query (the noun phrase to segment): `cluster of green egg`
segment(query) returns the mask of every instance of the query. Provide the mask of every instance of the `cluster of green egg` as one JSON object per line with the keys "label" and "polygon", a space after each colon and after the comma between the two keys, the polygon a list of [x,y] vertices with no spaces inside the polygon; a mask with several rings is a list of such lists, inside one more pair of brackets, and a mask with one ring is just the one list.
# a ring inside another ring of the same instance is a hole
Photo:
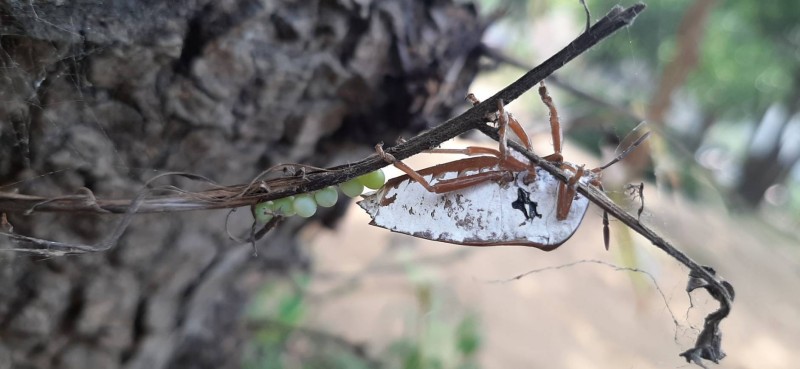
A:
{"label": "cluster of green egg", "polygon": [[[315,214],[318,207],[331,207],[338,201],[338,191],[333,185],[328,187],[311,193],[297,195],[261,203],[257,204],[253,210],[257,223],[265,223],[271,220],[276,215],[287,217],[297,215],[306,218],[310,217]],[[361,195],[365,187],[372,189],[377,189],[383,186],[385,182],[385,176],[382,170],[379,170],[363,175],[338,185],[339,189],[347,196],[352,198]]]}

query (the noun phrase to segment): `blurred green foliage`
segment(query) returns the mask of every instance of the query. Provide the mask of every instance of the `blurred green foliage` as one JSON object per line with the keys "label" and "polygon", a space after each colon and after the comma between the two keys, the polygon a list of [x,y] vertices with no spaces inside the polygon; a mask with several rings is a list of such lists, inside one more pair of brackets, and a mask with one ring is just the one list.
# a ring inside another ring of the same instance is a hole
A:
{"label": "blurred green foliage", "polygon": [[[725,199],[726,204],[754,206],[760,204],[757,195],[775,183],[785,184],[788,196],[781,206],[786,215],[800,217],[796,198],[800,184],[800,165],[797,161],[779,162],[772,157],[762,162],[755,159],[764,148],[754,148],[752,140],[768,109],[777,105],[788,108],[790,116],[800,112],[800,0],[782,0],[758,2],[746,0],[711,0],[711,9],[698,43],[699,55],[687,78],[673,95],[671,109],[664,122],[653,122],[659,129],[658,133],[668,141],[670,158],[659,158],[661,162],[670,161],[677,182],[660,184],[679,184],[681,192],[695,199]],[[679,29],[689,9],[705,0],[643,0],[648,7],[629,28],[607,39],[558,72],[559,78],[585,92],[644,118],[662,79],[665,67],[681,56],[677,40],[683,30]],[[481,4],[488,14],[499,7],[508,7],[507,16],[498,22],[500,46],[519,60],[540,60],[548,55],[532,57],[537,46],[531,43],[548,36],[547,32],[573,32],[576,36],[582,29],[584,12],[579,0],[551,0],[542,2],[482,0]],[[630,116],[563,93],[563,98],[556,96],[559,106],[565,107],[565,133],[573,140],[598,154],[600,146],[614,142],[603,137],[622,137],[635,123]],[[628,6],[639,1],[587,0],[594,22],[615,5]],[[766,165],[781,167],[772,173],[786,173],[794,169],[794,176],[764,174],[766,179],[756,184],[747,177],[753,175],[753,166],[760,168]],[[530,26],[555,18],[563,19],[567,13],[574,23],[569,31],[553,28],[534,28]],[[706,159],[717,161],[698,164],[697,160],[708,149],[718,150]],[[781,140],[766,143],[775,153],[781,146],[794,145]]]}
{"label": "blurred green foliage", "polygon": [[452,313],[445,313],[440,307],[441,291],[425,277],[420,277],[415,266],[408,265],[408,277],[414,284],[418,309],[409,325],[409,335],[395,339],[378,355],[374,357],[369,353],[377,349],[364,344],[351,343],[341,338],[307,326],[305,322],[306,312],[312,308],[307,300],[308,275],[299,274],[287,279],[278,279],[264,286],[250,307],[248,315],[254,326],[253,339],[244,359],[244,369],[346,369],[376,368],[399,369],[478,369],[477,356],[482,340],[479,322],[476,316],[468,314],[453,321]]}
{"label": "blurred green foliage", "polygon": [[[792,194],[799,185],[797,178],[775,176],[754,185],[748,176],[763,169],[765,164],[780,167],[786,172],[799,168],[797,162],[759,161],[760,153],[779,150],[790,143],[778,141],[766,143],[770,148],[758,148],[750,144],[768,108],[778,105],[788,108],[790,115],[800,113],[800,14],[800,2],[792,0],[757,2],[745,0],[716,0],[713,5],[701,39],[697,40],[700,52],[698,63],[679,90],[683,104],[673,103],[673,108],[686,109],[683,120],[693,125],[680,127],[671,121],[664,122],[663,127],[672,147],[686,153],[677,156],[674,148],[671,153],[679,164],[682,192],[698,200],[719,192],[719,187],[708,187],[708,176],[695,163],[695,150],[712,147],[724,149],[728,158],[707,169],[725,184],[734,199],[741,197],[752,206],[759,204],[758,198],[753,198],[754,191],[766,191],[769,185],[783,182]],[[677,58],[676,40],[682,30],[678,29],[689,8],[701,0],[685,0],[677,1],[647,1],[648,8],[635,23],[627,37],[612,38],[588,56],[593,67],[612,69],[617,76],[623,76],[628,65],[623,60],[632,59],[646,66],[654,86],[658,86],[665,66]],[[782,205],[788,216],[799,214],[791,199]],[[606,9],[617,2],[602,0],[591,3],[595,9]],[[652,94],[630,94],[646,105]],[[751,173],[737,178],[729,173]]]}
{"label": "blurred green foliage", "polygon": [[[700,99],[704,108],[719,112],[720,116],[737,117],[758,117],[769,104],[785,97],[791,87],[791,83],[800,65],[800,2],[793,0],[779,0],[764,2],[745,0],[716,1],[706,28],[700,63],[686,87]],[[657,77],[665,64],[674,58],[676,37],[680,23],[685,11],[695,0],[650,0],[645,2],[649,8],[640,15],[627,33],[608,39],[586,54],[593,68],[602,68],[611,75],[624,74],[627,66],[622,60],[631,59],[646,66]],[[556,8],[573,13],[576,20],[584,18],[583,9],[578,0],[564,0],[543,2],[482,0],[482,9],[495,9],[502,5],[508,9],[507,18],[513,25],[534,22],[533,16],[547,9]],[[587,2],[594,21],[615,5],[629,6],[637,1],[592,0]],[[630,94],[646,100],[647,94]]]}

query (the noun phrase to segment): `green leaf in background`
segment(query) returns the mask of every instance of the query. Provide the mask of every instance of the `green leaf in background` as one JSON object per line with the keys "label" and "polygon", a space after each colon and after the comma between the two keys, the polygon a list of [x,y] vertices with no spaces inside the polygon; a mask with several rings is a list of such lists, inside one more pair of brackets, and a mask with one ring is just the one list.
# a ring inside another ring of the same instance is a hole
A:
{"label": "green leaf in background", "polygon": [[469,315],[461,321],[456,330],[456,342],[458,351],[466,357],[469,357],[475,355],[480,347],[482,342],[478,317],[474,315]]}

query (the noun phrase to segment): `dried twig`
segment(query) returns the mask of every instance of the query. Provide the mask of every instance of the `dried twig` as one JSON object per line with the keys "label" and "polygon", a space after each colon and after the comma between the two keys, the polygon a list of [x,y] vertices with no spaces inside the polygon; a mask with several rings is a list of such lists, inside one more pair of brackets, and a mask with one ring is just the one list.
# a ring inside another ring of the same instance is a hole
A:
{"label": "dried twig", "polygon": [[[386,162],[377,155],[372,155],[357,163],[325,169],[310,168],[302,175],[259,181],[260,176],[248,184],[228,186],[218,186],[206,179],[188,174],[180,175],[212,184],[214,188],[206,191],[188,192],[169,187],[161,188],[161,192],[168,191],[168,195],[151,195],[155,190],[146,185],[134,199],[114,200],[98,199],[90,192],[77,195],[48,198],[21,194],[0,192],[0,213],[11,212],[21,212],[27,214],[33,211],[43,212],[48,211],[104,213],[121,213],[125,215],[108,239],[101,244],[92,246],[70,244],[37,239],[8,232],[0,232],[18,243],[30,244],[32,252],[51,252],[55,254],[78,252],[104,251],[113,247],[130,222],[133,213],[162,212],[247,207],[262,202],[313,191],[343,182],[386,166]],[[617,5],[603,18],[559,52],[493,96],[462,114],[426,132],[386,150],[386,154],[401,160],[435,147],[444,142],[483,124],[487,115],[494,113],[500,100],[507,103],[515,99],[555,71],[606,37],[632,22],[645,7],[642,3],[625,9]],[[16,250],[21,248],[6,248]]]}
{"label": "dried twig", "polygon": [[[590,103],[609,110],[618,115],[637,122],[645,121],[644,117],[632,111],[627,107],[616,104],[601,97],[596,96],[562,79],[558,75],[554,74],[547,78],[548,85],[555,86],[581,99]],[[530,64],[521,61],[505,53],[501,50],[482,44],[481,49],[483,55],[497,62],[525,70],[530,69]]]}
{"label": "dried twig", "polygon": [[[144,197],[153,190],[146,188],[133,200],[110,200],[96,199],[90,194],[52,198],[6,193],[0,193],[0,212],[55,211],[109,213],[125,213],[125,216],[107,241],[95,247],[68,245],[64,246],[54,242],[34,239],[4,231],[0,233],[18,241],[33,242],[46,249],[62,247],[59,252],[79,252],[108,250],[113,245],[127,226],[133,214],[141,212],[167,212],[208,209],[233,208],[253,205],[257,203],[321,189],[378,169],[388,164],[377,155],[372,155],[357,163],[320,170],[311,170],[299,176],[257,181],[247,184],[215,188],[207,191]],[[496,130],[485,123],[487,115],[496,111],[498,99],[508,104],[568,62],[614,32],[631,23],[644,8],[642,3],[626,9],[616,6],[604,17],[555,55],[491,97],[464,113],[434,128],[384,151],[400,160],[432,148],[456,136],[476,128],[494,139],[498,139]],[[731,285],[720,280],[713,272],[699,265],[615,204],[600,189],[578,183],[578,191],[585,196],[691,270],[691,279],[687,291],[702,287],[721,303],[720,309],[709,315],[694,348],[681,354],[688,360],[702,366],[701,358],[716,362],[724,356],[720,348],[719,322],[730,312],[733,295]],[[563,181],[568,178],[555,164],[544,160],[515,142],[508,142],[510,146],[524,155],[534,163]]]}
{"label": "dried twig", "polygon": [[[313,191],[343,182],[386,166],[387,162],[377,155],[372,155],[357,163],[325,169],[305,168],[303,175],[265,180],[260,180],[261,174],[248,184],[228,186],[218,186],[203,178],[186,174],[180,175],[212,184],[214,188],[206,191],[189,192],[171,187],[161,188],[162,193],[168,191],[166,195],[152,195],[157,189],[150,189],[148,185],[156,178],[151,179],[134,200],[115,200],[97,199],[89,192],[78,195],[49,198],[11,193],[0,193],[0,213],[11,212],[25,213],[50,211],[104,213],[121,213],[126,214],[108,239],[99,245],[77,245],[37,239],[8,232],[0,232],[18,244],[24,244],[32,252],[50,252],[54,255],[65,253],[104,251],[113,247],[130,222],[134,213],[157,212],[168,212],[253,206],[258,203]],[[637,4],[626,9],[616,6],[603,18],[559,52],[493,96],[462,114],[436,127],[384,151],[399,161],[432,148],[456,136],[483,125],[488,115],[495,112],[499,101],[510,102],[604,38],[631,23],[644,8],[645,4]],[[13,247],[5,250],[21,250]]]}
{"label": "dried twig", "polygon": [[[687,289],[688,293],[699,287],[705,288],[720,304],[720,308],[707,316],[704,326],[694,347],[681,354],[689,361],[704,367],[701,359],[711,360],[716,363],[725,356],[720,347],[721,339],[721,332],[718,324],[729,314],[733,299],[733,290],[732,286],[715,275],[713,269],[700,265],[662,238],[654,231],[643,224],[636,218],[617,205],[599,189],[594,186],[577,183],[577,190],[598,206],[650,241],[657,247],[690,269],[690,279]],[[509,141],[508,145],[560,180],[565,182],[569,179],[564,172],[555,164],[545,160],[513,141]],[[497,129],[483,123],[478,129],[491,138],[498,139]]]}
{"label": "dried twig", "polygon": [[[537,84],[552,73],[608,36],[631,23],[644,8],[645,4],[636,4],[626,9],[616,6],[593,26],[556,54],[496,94],[462,114],[436,127],[385,151],[399,160],[406,158],[437,146],[444,142],[483,124],[487,115],[495,112],[500,99],[507,104]],[[272,179],[248,184],[223,187],[195,193],[183,193],[148,197],[141,202],[137,212],[167,212],[240,207],[317,190],[343,182],[386,166],[386,162],[375,154],[356,163],[320,170],[310,170],[304,176]],[[89,201],[88,197],[72,196],[55,199],[10,193],[0,193],[0,212],[25,212],[35,207],[36,211],[101,212],[125,213],[131,205],[131,200],[108,200],[98,199]]]}

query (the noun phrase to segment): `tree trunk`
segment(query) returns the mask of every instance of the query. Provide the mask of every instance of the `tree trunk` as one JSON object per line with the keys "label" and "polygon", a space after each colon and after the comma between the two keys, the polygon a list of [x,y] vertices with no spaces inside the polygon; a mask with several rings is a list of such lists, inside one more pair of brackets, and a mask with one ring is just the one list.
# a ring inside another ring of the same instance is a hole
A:
{"label": "tree trunk", "polygon": [[[163,170],[192,172],[226,184],[244,183],[271,165],[290,161],[326,167],[363,156],[380,140],[392,145],[400,133],[411,134],[446,119],[461,102],[478,67],[478,47],[483,28],[473,7],[448,1],[371,0],[283,1],[234,0],[78,2],[62,6],[60,1],[5,2],[0,9],[0,190],[51,196],[68,195],[85,186],[100,198],[132,197],[144,181]],[[259,244],[259,257],[252,257],[250,246],[234,244],[225,234],[223,211],[191,214],[137,216],[119,244],[107,253],[43,259],[5,252],[0,260],[0,368],[201,368],[240,367],[241,350],[246,340],[242,311],[252,294],[267,278],[307,263],[293,238],[302,221],[290,220]],[[35,214],[8,214],[16,232],[47,239],[91,243],[103,239],[117,218],[70,214]],[[249,228],[248,217],[240,216],[238,230]],[[332,210],[317,219],[334,219],[338,211]],[[0,247],[13,247],[3,238]],[[187,186],[177,179],[169,184]]]}
{"label": "tree trunk", "polygon": [[[767,139],[757,140],[758,133],[752,135],[751,141],[741,167],[741,174],[735,190],[741,200],[741,204],[749,208],[755,208],[760,205],[767,190],[774,184],[784,183],[794,167],[800,159],[800,154],[788,155],[782,155],[782,150],[790,151],[786,147],[793,147],[798,144],[784,139],[785,134],[790,125],[791,118],[800,114],[800,69],[796,69],[793,74],[792,89],[782,104],[776,103],[785,107],[786,113],[779,117],[779,125],[771,134],[763,135]],[[766,119],[762,119],[759,125],[766,124]],[[766,127],[756,127],[756,132]]]}

